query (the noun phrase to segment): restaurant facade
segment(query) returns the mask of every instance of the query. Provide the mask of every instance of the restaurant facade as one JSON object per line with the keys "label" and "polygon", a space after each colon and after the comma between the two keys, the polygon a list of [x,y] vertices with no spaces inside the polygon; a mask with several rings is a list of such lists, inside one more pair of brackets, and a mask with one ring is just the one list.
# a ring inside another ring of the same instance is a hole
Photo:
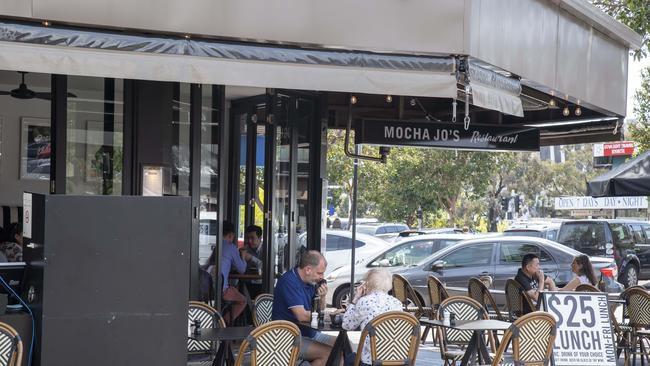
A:
{"label": "restaurant facade", "polygon": [[[229,219],[241,230],[252,223],[262,227],[265,258],[264,285],[272,290],[274,278],[295,264],[298,246],[325,250],[325,222],[327,130],[356,130],[354,142],[382,146],[409,145],[441,148],[533,151],[548,145],[620,140],[626,108],[628,51],[640,48],[641,37],[582,0],[453,0],[348,2],[263,1],[173,0],[141,1],[113,0],[11,0],[0,3],[0,206],[21,208],[24,191],[61,195],[188,196],[192,207],[188,299],[200,296],[199,269],[220,239],[220,221]],[[376,155],[364,158],[382,160],[379,147]]]}

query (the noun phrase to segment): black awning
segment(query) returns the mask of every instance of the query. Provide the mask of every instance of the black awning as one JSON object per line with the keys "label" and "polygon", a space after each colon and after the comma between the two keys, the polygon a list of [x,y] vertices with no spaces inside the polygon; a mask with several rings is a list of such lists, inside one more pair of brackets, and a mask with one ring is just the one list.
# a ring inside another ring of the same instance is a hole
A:
{"label": "black awning", "polygon": [[638,157],[623,164],[600,176],[587,183],[587,195],[596,197],[611,196],[646,196],[650,195],[650,152],[646,152]]}

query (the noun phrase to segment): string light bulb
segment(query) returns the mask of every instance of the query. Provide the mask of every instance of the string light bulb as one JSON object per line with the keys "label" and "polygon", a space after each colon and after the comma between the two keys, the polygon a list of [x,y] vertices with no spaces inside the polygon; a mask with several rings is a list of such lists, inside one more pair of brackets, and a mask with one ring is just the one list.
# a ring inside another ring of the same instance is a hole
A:
{"label": "string light bulb", "polygon": [[549,107],[556,107],[556,102],[554,98],[552,96],[548,103]]}
{"label": "string light bulb", "polygon": [[350,103],[354,105],[354,104],[358,103],[356,102],[358,101],[356,96],[354,95],[353,94],[350,98]]}
{"label": "string light bulb", "polygon": [[43,26],[48,27],[52,24],[50,22],[46,20],[47,21],[43,21],[42,24]]}
{"label": "string light bulb", "polygon": [[581,116],[582,112],[581,108],[578,104],[578,107],[577,105],[574,112],[576,116]]}
{"label": "string light bulb", "polygon": [[388,103],[392,103],[393,99],[391,95],[386,95],[385,100]]}
{"label": "string light bulb", "polygon": [[562,112],[563,116],[565,116],[565,117],[570,115],[570,111],[568,107],[569,106],[565,106]]}

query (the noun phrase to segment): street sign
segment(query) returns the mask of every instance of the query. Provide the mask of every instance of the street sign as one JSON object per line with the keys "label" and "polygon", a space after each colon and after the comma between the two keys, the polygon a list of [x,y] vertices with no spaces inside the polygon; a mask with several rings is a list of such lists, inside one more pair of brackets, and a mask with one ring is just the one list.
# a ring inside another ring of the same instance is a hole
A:
{"label": "street sign", "polygon": [[602,209],[648,209],[648,201],[646,196],[632,196],[610,197],[600,197],[596,198],[589,196],[575,196],[571,197],[555,197],[555,210]]}
{"label": "street sign", "polygon": [[609,305],[606,293],[566,292],[543,292],[543,302],[545,310],[551,314],[557,320],[555,343],[553,349],[553,362],[554,366],[573,365],[589,366],[616,365],[616,347],[610,319]]}

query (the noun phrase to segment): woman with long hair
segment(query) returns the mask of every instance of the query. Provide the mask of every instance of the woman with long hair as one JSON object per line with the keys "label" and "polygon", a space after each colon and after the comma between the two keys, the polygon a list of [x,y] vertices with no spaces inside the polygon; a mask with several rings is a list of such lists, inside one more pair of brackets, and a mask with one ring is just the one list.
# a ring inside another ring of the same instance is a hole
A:
{"label": "woman with long hair", "polygon": [[588,256],[586,255],[577,255],[574,259],[571,265],[572,271],[576,276],[563,287],[557,290],[564,291],[572,291],[576,289],[580,284],[590,284],[597,287],[598,281],[594,272],[593,267]]}

